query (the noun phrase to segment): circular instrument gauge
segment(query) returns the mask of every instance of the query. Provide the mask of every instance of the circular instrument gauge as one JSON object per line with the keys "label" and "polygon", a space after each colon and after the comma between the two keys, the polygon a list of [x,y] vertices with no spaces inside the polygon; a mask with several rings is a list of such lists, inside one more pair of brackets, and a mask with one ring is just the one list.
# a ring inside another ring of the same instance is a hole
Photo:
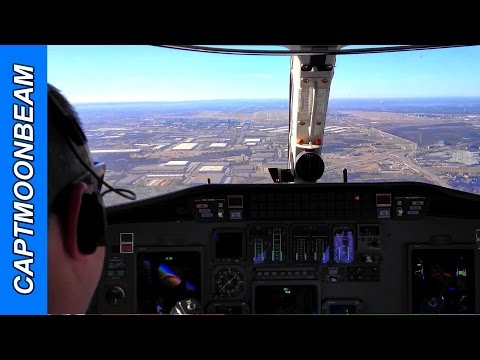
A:
{"label": "circular instrument gauge", "polygon": [[107,290],[106,293],[106,299],[108,304],[112,305],[116,305],[123,304],[125,301],[126,295],[124,289],[119,286],[113,286]]}
{"label": "circular instrument gauge", "polygon": [[229,267],[219,269],[215,277],[216,294],[222,297],[236,297],[243,291],[244,287],[244,278],[242,272],[237,268]]}

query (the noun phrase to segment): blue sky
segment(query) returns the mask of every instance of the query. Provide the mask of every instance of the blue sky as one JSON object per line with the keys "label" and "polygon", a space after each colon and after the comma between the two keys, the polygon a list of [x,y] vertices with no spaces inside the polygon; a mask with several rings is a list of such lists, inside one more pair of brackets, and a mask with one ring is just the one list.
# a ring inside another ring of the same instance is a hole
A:
{"label": "blue sky", "polygon": [[[186,101],[191,100],[289,98],[289,86],[290,56],[248,56],[199,53],[146,46],[76,46],[48,46],[48,81],[60,89],[73,103],[147,101]],[[480,96],[480,46],[470,47],[395,53],[338,56],[331,91],[331,98],[377,98],[410,97]]]}

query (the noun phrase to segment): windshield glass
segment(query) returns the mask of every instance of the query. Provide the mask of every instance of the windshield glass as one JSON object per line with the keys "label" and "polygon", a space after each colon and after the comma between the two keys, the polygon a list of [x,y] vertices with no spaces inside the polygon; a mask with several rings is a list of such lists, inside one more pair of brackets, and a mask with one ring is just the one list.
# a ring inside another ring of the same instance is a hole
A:
{"label": "windshield glass", "polygon": [[[145,46],[48,46],[48,81],[63,91],[79,112],[95,160],[107,163],[106,181],[114,186],[133,190],[140,199],[205,183],[272,183],[268,167],[286,168],[288,161],[288,128],[290,56],[258,56],[199,53]],[[327,168],[320,182],[342,182],[342,169],[348,169],[349,181],[365,182],[384,181],[420,181],[480,194],[480,46],[378,54],[338,55],[331,90],[322,153]],[[105,202],[110,205],[129,201],[113,194],[105,195]],[[285,50],[281,47],[256,47],[262,49]]]}

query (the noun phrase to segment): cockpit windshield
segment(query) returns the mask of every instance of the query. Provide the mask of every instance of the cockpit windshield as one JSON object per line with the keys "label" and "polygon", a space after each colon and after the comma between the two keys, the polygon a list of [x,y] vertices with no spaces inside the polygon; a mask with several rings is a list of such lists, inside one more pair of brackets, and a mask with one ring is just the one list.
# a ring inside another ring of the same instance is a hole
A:
{"label": "cockpit windshield", "polygon": [[[105,180],[114,186],[133,190],[141,199],[207,183],[224,184],[273,183],[268,168],[287,168],[289,157],[290,56],[262,56],[201,53],[147,46],[48,46],[48,81],[57,87],[74,103],[82,121],[94,159],[108,164]],[[480,46],[370,54],[337,55],[328,105],[321,155],[325,163],[325,171],[319,182],[342,182],[345,168],[350,182],[417,181],[480,194]],[[112,194],[105,196],[106,205],[128,201]],[[264,47],[259,48],[285,50],[285,47]]]}

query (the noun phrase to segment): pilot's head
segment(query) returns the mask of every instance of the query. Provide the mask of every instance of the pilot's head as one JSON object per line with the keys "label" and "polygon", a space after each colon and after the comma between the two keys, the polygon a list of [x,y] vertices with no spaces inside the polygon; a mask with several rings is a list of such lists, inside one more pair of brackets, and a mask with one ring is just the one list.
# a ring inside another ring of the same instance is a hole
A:
{"label": "pilot's head", "polygon": [[99,185],[105,169],[91,161],[88,147],[77,114],[66,98],[55,87],[48,85],[48,204],[49,208],[48,231],[48,312],[52,314],[73,313],[85,313],[95,290],[102,270],[105,253],[103,238],[105,227],[105,216],[103,202],[99,193]]}

